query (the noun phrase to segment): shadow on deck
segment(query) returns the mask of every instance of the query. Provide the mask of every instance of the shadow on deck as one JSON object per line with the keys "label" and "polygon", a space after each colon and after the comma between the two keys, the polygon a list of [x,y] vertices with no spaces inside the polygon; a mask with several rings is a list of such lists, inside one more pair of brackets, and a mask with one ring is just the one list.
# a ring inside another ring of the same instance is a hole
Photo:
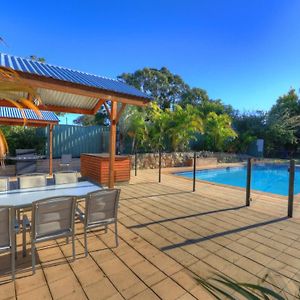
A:
{"label": "shadow on deck", "polygon": [[184,242],[179,243],[160,248],[163,251],[165,251],[192,244],[199,243],[216,238],[226,236],[232,234],[237,233],[256,228],[284,221],[290,219],[287,217],[280,217],[282,218],[278,218],[258,223],[245,226],[238,228],[217,233],[203,237],[202,237],[195,239],[189,239]]}

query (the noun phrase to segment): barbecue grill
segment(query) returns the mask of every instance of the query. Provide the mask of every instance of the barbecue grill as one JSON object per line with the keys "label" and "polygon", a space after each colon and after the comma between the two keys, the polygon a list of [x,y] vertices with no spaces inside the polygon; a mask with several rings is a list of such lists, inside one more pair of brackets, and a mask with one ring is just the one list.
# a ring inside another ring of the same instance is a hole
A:
{"label": "barbecue grill", "polygon": [[37,161],[38,159],[42,159],[46,156],[38,155],[37,154],[35,149],[16,149],[16,155],[17,156],[13,157],[10,156],[6,158],[10,160],[16,161],[16,175],[19,175],[31,173],[35,173],[37,169]]}

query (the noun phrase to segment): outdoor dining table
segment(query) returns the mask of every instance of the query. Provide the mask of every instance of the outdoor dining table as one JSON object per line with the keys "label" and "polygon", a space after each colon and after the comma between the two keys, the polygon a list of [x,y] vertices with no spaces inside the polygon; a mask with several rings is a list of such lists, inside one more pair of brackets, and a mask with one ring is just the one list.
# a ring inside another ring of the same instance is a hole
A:
{"label": "outdoor dining table", "polygon": [[[42,199],[60,196],[74,196],[78,198],[84,198],[88,193],[98,191],[104,189],[100,186],[92,183],[88,181],[81,181],[83,182],[71,183],[70,184],[52,185],[42,187],[23,189],[7,190],[9,191],[0,192],[0,205],[7,206],[12,206],[16,209],[22,209],[31,208],[33,202]],[[26,242],[23,235],[23,256],[26,256]]]}
{"label": "outdoor dining table", "polygon": [[28,208],[32,207],[33,202],[41,199],[54,197],[61,196],[74,196],[78,198],[84,198],[88,193],[98,191],[104,189],[100,186],[92,183],[88,181],[83,181],[81,182],[73,183],[69,184],[53,185],[42,187],[23,189],[7,190],[9,191],[0,192],[0,206],[12,206],[17,209]]}

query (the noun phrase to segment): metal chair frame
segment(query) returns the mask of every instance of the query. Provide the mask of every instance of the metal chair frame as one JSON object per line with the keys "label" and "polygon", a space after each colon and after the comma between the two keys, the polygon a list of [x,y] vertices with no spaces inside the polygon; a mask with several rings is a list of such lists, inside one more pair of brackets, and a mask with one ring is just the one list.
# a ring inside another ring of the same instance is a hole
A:
{"label": "metal chair frame", "polygon": [[[9,178],[7,177],[0,177],[0,192],[3,192],[9,190],[9,186],[10,186],[9,182]],[[2,185],[3,182],[3,187]]]}
{"label": "metal chair frame", "polygon": [[[54,173],[54,178],[55,184],[59,185],[62,184],[74,183],[78,182],[78,172],[74,171],[60,171],[62,172],[58,172]],[[76,180],[71,182],[69,182],[62,180],[63,179],[59,177],[63,177],[63,175],[76,175]]]}
{"label": "metal chair frame", "polygon": [[8,238],[9,238],[7,245],[2,245],[0,248],[0,252],[2,253],[6,252],[10,252],[11,256],[11,265],[12,279],[15,280],[15,265],[16,245],[16,239],[15,220],[15,208],[11,206],[0,206],[0,210],[3,209],[7,209],[8,211],[8,224],[7,229],[9,232]]}
{"label": "metal chair frame", "polygon": [[[106,189],[102,191],[93,192],[88,194],[85,201],[85,207],[84,214],[78,207],[77,210],[78,216],[81,222],[83,223],[84,227],[84,238],[85,252],[85,256],[89,255],[88,254],[87,239],[87,230],[93,229],[99,227],[105,227],[105,232],[107,232],[107,229],[108,225],[113,224],[115,225],[115,237],[116,247],[118,247],[118,237],[117,220],[117,216],[119,203],[120,193],[120,189]],[[116,197],[114,205],[113,218],[100,220],[99,221],[89,222],[89,211],[90,201],[93,201],[92,197],[96,194],[100,194],[101,192],[106,193],[111,191],[116,191]]]}
{"label": "metal chair frame", "polygon": [[[46,186],[47,184],[47,178],[46,174],[42,173],[33,173],[29,174],[23,175],[18,176],[18,183],[19,189],[24,189],[38,187]],[[36,177],[42,177],[43,181],[42,184],[34,185],[34,184],[24,187],[22,187],[22,179],[27,179],[27,180],[31,178],[34,179]]]}
{"label": "metal chair frame", "polygon": [[[36,246],[37,243],[55,239],[66,237],[68,243],[70,236],[72,240],[72,253],[74,261],[75,259],[75,233],[74,229],[76,197],[71,195],[69,196],[63,196],[47,198],[33,202],[32,207],[32,218],[31,243],[32,265],[33,273],[35,273],[35,266],[36,260],[35,256]],[[43,204],[43,203],[48,204],[59,202],[63,203],[67,199],[72,200],[71,207],[71,212],[70,216],[69,227],[65,229],[60,232],[55,231],[47,233],[47,234],[40,236],[37,231],[37,227],[39,224],[39,215],[38,210],[39,206]]]}
{"label": "metal chair frame", "polygon": [[[18,185],[19,189],[26,189],[38,187],[42,187],[47,185],[47,178],[46,174],[42,173],[29,173],[31,174],[27,174],[18,176]],[[25,231],[30,229],[30,222],[28,218],[24,214],[24,212],[29,211],[31,210],[29,209],[17,209],[17,218],[19,226],[21,225],[21,211],[23,214],[23,219],[22,223],[23,229],[23,257],[26,256],[26,246],[24,246],[24,242],[26,245],[26,235]],[[22,184],[22,180],[24,179],[31,180],[29,179],[34,179],[36,177],[41,177],[41,182],[38,184],[30,184],[27,186],[23,187]]]}
{"label": "metal chair frame", "polygon": [[62,170],[65,166],[68,169],[70,166],[72,162],[72,154],[62,154],[61,157],[61,161],[59,165]]}

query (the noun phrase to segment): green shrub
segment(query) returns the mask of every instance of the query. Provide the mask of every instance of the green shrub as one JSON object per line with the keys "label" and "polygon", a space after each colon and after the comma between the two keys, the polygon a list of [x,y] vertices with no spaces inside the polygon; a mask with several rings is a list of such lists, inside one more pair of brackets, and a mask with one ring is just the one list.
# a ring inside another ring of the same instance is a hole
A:
{"label": "green shrub", "polygon": [[8,143],[9,151],[9,155],[15,156],[15,149],[36,149],[38,154],[45,154],[46,137],[42,136],[38,134],[36,128],[20,126],[1,126],[1,130],[2,129]]}

